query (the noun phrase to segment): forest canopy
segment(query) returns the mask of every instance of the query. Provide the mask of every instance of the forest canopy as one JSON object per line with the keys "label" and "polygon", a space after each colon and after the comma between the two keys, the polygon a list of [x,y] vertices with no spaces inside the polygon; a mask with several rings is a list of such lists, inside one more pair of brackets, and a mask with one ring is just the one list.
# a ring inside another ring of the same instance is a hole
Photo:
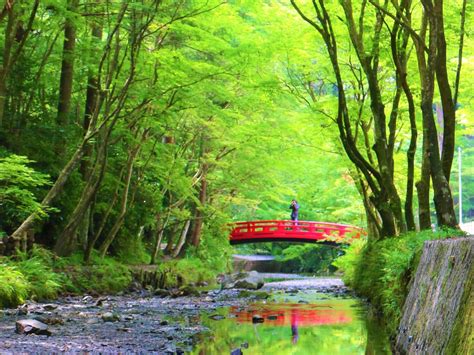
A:
{"label": "forest canopy", "polygon": [[193,255],[218,262],[231,251],[228,241],[228,223],[237,220],[289,219],[288,203],[295,197],[301,205],[300,219],[354,224],[368,229],[370,240],[389,238],[409,230],[430,229],[433,225],[455,227],[459,224],[459,172],[456,160],[459,147],[462,152],[463,222],[474,219],[474,170],[473,71],[474,66],[473,5],[465,0],[379,1],[314,1],[112,0],[5,0],[0,8],[0,237],[5,254],[40,243],[62,257],[80,251],[87,262],[94,253],[131,258],[138,263],[158,263],[161,259]]}

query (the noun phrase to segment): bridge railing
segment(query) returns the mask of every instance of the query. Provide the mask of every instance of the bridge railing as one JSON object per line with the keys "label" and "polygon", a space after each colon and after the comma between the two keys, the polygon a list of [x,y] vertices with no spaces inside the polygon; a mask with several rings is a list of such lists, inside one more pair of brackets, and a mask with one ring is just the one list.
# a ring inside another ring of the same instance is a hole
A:
{"label": "bridge railing", "polygon": [[324,222],[280,220],[263,220],[259,221],[237,222],[232,225],[233,229],[231,232],[231,240],[249,239],[256,238],[283,238],[287,239],[292,238],[303,238],[307,239],[336,241],[346,239],[358,238],[364,233],[363,229],[353,226],[343,224]]}

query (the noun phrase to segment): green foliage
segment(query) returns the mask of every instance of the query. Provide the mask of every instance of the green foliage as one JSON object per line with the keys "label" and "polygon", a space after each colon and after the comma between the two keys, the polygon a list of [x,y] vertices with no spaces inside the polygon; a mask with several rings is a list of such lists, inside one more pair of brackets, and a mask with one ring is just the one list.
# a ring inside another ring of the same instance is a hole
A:
{"label": "green foliage", "polygon": [[15,259],[3,258],[0,273],[0,306],[15,306],[22,303],[27,299],[41,300],[56,298],[63,289],[64,280],[64,276],[53,271],[52,267],[54,258],[53,254],[42,248],[34,248],[30,255],[23,253],[19,253]]}
{"label": "green foliage", "polygon": [[82,261],[84,256],[80,253],[76,253],[70,257],[62,258],[58,259],[55,263],[55,268],[66,276],[65,287],[66,291],[74,293],[92,293],[96,294],[113,293],[122,291],[128,287],[132,279],[130,270],[127,266],[110,257],[101,258],[95,253],[93,254],[89,265],[84,265]]}
{"label": "green foliage", "polygon": [[353,287],[352,283],[356,276],[356,266],[360,261],[361,255],[363,252],[366,245],[367,241],[366,239],[358,239],[353,241],[349,247],[345,250],[345,254],[337,258],[332,264],[334,266],[339,270],[343,272],[343,280],[346,285]]}
{"label": "green foliage", "polygon": [[49,184],[48,176],[38,172],[28,166],[32,161],[25,157],[12,154],[6,157],[0,158],[0,229],[9,232],[30,214],[35,212],[41,217],[46,216],[46,212],[37,201],[34,193],[37,189]]}
{"label": "green foliage", "polygon": [[5,260],[0,260],[0,308],[5,307],[14,307],[22,303],[27,299],[28,295],[29,286],[25,276],[15,267],[11,265]]}
{"label": "green foliage", "polygon": [[63,289],[64,281],[65,283],[64,276],[58,273],[53,270],[53,261],[55,257],[52,253],[42,248],[35,247],[30,255],[19,253],[19,261],[16,261],[15,264],[19,271],[24,275],[28,282],[28,299],[39,300],[52,299],[56,298]]}
{"label": "green foliage", "polygon": [[216,271],[209,269],[207,265],[200,259],[195,257],[188,257],[182,259],[165,261],[158,266],[158,271],[161,275],[161,287],[167,288],[172,287],[179,287],[188,284],[197,284],[204,281],[208,282],[215,280]]}
{"label": "green foliage", "polygon": [[83,256],[79,253],[67,258],[60,258],[43,248],[35,247],[29,255],[20,252],[15,259],[4,258],[0,259],[0,307],[13,307],[23,303],[26,299],[41,300],[54,299],[64,292],[73,293],[93,293],[98,294],[119,292],[127,288],[131,281],[131,274],[128,267],[112,258],[107,257],[102,259],[94,253],[91,265],[83,265],[82,260]]}
{"label": "green foliage", "polygon": [[346,250],[346,254],[337,259],[334,263],[344,274],[344,282],[362,295],[368,298],[374,306],[382,310],[388,325],[389,331],[394,332],[400,320],[402,307],[408,292],[408,286],[418,264],[424,242],[430,240],[443,239],[463,235],[459,230],[446,229],[434,232],[430,230],[407,233],[396,238],[390,238],[369,244],[362,241],[356,242]]}
{"label": "green foliage", "polygon": [[121,233],[116,243],[117,251],[117,260],[124,264],[130,265],[149,264],[150,262],[150,255],[147,250],[142,238],[140,236],[128,235],[125,233]]}
{"label": "green foliage", "polygon": [[330,246],[311,244],[303,244],[293,245],[288,246],[284,245],[280,248],[276,247],[274,249],[274,254],[276,254],[278,260],[282,262],[282,272],[293,272],[310,273],[324,275],[330,274],[334,271],[334,267],[331,265],[338,252],[337,248]]}

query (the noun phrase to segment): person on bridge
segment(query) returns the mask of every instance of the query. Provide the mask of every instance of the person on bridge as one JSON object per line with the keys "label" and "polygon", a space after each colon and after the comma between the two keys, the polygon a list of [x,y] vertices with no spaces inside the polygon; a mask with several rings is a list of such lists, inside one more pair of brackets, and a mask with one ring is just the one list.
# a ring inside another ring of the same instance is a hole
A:
{"label": "person on bridge", "polygon": [[291,215],[291,220],[294,221],[298,221],[298,217],[299,205],[295,199],[293,199],[289,208],[292,210]]}

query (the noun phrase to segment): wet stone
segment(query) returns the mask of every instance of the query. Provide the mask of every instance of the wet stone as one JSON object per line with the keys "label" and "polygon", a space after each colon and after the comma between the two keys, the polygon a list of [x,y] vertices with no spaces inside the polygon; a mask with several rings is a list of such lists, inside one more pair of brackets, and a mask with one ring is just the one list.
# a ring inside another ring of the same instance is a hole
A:
{"label": "wet stone", "polygon": [[264,318],[260,315],[256,314],[252,316],[252,322],[255,323],[262,323],[264,322]]}
{"label": "wet stone", "polygon": [[209,316],[210,319],[217,320],[221,320],[226,318],[225,316],[217,314],[216,314]]}
{"label": "wet stone", "polygon": [[16,332],[19,334],[24,334],[29,335],[27,334],[47,335],[51,335],[51,333],[48,329],[48,325],[45,324],[37,320],[31,319],[28,319],[24,320],[18,320],[16,323]]}
{"label": "wet stone", "polygon": [[58,308],[58,306],[53,304],[47,304],[43,306],[43,309],[46,311],[50,311],[54,310]]}
{"label": "wet stone", "polygon": [[110,312],[103,313],[101,317],[104,322],[115,322],[120,321],[120,317],[118,314]]}

